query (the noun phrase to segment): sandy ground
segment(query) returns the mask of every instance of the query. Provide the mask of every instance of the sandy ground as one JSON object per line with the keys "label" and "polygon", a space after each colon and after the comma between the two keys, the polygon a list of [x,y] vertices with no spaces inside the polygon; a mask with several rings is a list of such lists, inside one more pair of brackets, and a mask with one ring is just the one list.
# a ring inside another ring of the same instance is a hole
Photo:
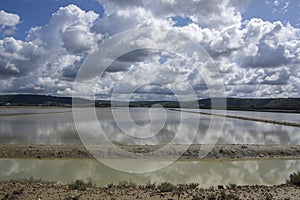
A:
{"label": "sandy ground", "polygon": [[81,188],[73,188],[69,185],[63,185],[55,183],[41,183],[16,182],[10,181],[12,182],[0,182],[0,199],[29,199],[36,200],[40,199],[45,200],[62,199],[66,200],[77,199],[83,200],[84,199],[106,199],[110,200],[115,199],[143,199],[147,200],[166,199],[172,200],[179,199],[225,199],[263,199],[261,200],[270,199],[299,199],[300,195],[300,187],[288,185],[266,186],[222,186],[207,188],[206,189],[200,188],[196,185],[178,185],[170,191],[163,191],[160,186],[144,185],[146,186],[137,186],[132,184],[104,187],[98,187],[91,185]]}
{"label": "sandy ground", "polygon": [[[116,149],[106,146],[97,146],[99,145],[90,147],[96,155],[102,158],[114,158],[118,159],[137,158],[156,158],[160,159],[177,156],[181,159],[194,160],[200,159],[199,156],[199,151],[202,145],[191,145],[186,152],[183,150],[185,146],[179,145],[172,145],[162,150],[163,146],[153,145],[144,146],[130,145],[120,145],[118,149]],[[267,158],[278,159],[300,159],[300,145],[238,145],[215,145],[213,149],[206,155],[205,159],[263,159]],[[50,159],[83,158],[92,158],[92,156],[83,145],[30,145],[8,144],[0,144],[0,158],[29,158]],[[124,155],[120,149],[130,152],[135,153],[131,155]],[[155,156],[151,152],[161,149]],[[210,146],[202,146],[206,148]]]}

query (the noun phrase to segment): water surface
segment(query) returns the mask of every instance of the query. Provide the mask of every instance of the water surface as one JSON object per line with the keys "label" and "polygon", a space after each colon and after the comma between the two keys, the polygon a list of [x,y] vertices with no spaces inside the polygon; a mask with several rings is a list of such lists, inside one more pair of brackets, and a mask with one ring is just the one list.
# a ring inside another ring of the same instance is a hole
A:
{"label": "water surface", "polygon": [[[154,120],[149,117],[149,110],[146,108],[135,108],[131,109],[131,116],[136,124],[140,126],[145,126],[142,131],[133,127],[128,118],[123,118],[117,125],[112,115],[111,109],[107,108],[97,108],[98,123],[111,141],[124,144],[138,144],[142,145],[149,144],[164,144],[170,142],[174,137],[178,131],[181,124],[181,136],[174,142],[181,143],[188,142],[194,138],[193,143],[202,143],[207,131],[211,119],[209,115],[201,115],[199,120],[199,114],[187,113],[182,113],[175,111],[157,109]],[[1,110],[0,121],[0,143],[29,144],[79,144],[81,143],[75,127],[72,113],[70,108],[45,108],[41,109],[31,108],[7,108]],[[285,144],[300,145],[300,129],[296,127],[285,126],[266,123],[227,118],[217,143],[230,144]],[[281,119],[299,121],[298,114],[290,113],[268,113],[237,111],[230,111],[230,114],[245,116],[256,116],[266,119]],[[165,124],[158,133],[152,128],[147,127],[148,123],[159,124],[167,116]],[[191,126],[199,122],[199,127],[195,138],[191,131]],[[122,116],[126,111],[122,108],[115,108],[117,115]],[[89,127],[92,121],[84,120],[81,123],[82,126]],[[120,124],[130,131],[130,135],[123,132],[119,127]],[[219,117],[221,124],[225,118]],[[91,132],[90,138],[96,137]]]}
{"label": "water surface", "polygon": [[[259,184],[268,185],[281,184],[285,182],[289,174],[299,170],[300,166],[300,160],[272,160],[250,161],[207,161],[175,162],[171,165],[161,170],[155,172],[140,174],[133,174],[123,173],[109,168],[94,160],[0,160],[0,180],[5,180],[25,178],[32,178],[65,183],[69,183],[77,179],[86,180],[90,177],[95,184],[100,185],[106,185],[110,183],[117,184],[122,181],[131,181],[140,184],[145,184],[150,181],[154,183],[160,183],[166,181],[170,182],[174,184],[181,183],[191,183],[189,182],[199,183],[201,187],[206,187],[220,185],[229,185],[231,182],[239,185],[251,184],[249,185]],[[141,163],[140,159],[136,165],[148,165],[153,162],[146,161]],[[128,162],[135,162],[131,160],[123,161],[124,165]],[[155,161],[158,164],[163,161]]]}

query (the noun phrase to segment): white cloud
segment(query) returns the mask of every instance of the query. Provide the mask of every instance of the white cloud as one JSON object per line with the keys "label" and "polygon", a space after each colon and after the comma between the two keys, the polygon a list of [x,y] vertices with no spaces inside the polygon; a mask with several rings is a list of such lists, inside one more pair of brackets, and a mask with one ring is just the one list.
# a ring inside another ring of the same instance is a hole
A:
{"label": "white cloud", "polygon": [[173,24],[168,20],[155,17],[152,12],[145,8],[141,7],[125,7],[125,8],[118,10],[108,15],[103,18],[99,19],[98,23],[95,26],[96,31],[103,34],[113,35],[124,31],[136,28],[147,27],[155,27],[159,26],[166,27],[170,26]]}
{"label": "white cloud", "polygon": [[[153,1],[147,0],[117,1],[99,0],[102,4],[106,13],[102,19],[93,11],[86,12],[74,5],[63,7],[53,14],[48,24],[31,29],[25,41],[17,40],[11,37],[0,40],[0,76],[6,80],[6,87],[0,87],[1,91],[34,92],[41,92],[67,95],[73,93],[72,83],[79,67],[87,55],[95,49],[105,38],[126,30],[142,27],[160,26],[176,31],[188,37],[204,47],[217,64],[223,76],[227,95],[235,97],[283,97],[287,96],[300,97],[300,74],[299,70],[300,58],[300,30],[293,27],[289,24],[284,25],[280,22],[270,22],[254,18],[244,22],[241,13],[248,1],[237,1],[220,0],[205,1],[193,0],[189,1],[173,0],[161,0]],[[192,85],[201,98],[209,95],[203,78],[195,75],[191,67],[177,57],[164,52],[142,51],[135,51],[121,57],[112,64],[95,88],[82,88],[88,91],[96,89],[99,96],[109,96],[116,84],[124,94],[133,87],[146,84],[135,93],[134,97],[159,99],[159,94],[166,99],[172,98],[169,90],[184,94],[188,84]],[[174,38],[167,38],[158,33],[150,35],[159,38],[158,42],[174,47],[185,42]],[[189,20],[189,23],[177,27],[171,17],[179,16]],[[137,46],[148,42],[141,39],[137,41],[123,41],[119,47],[126,49],[126,42],[136,42]],[[206,69],[202,75],[209,80],[213,80],[213,73]],[[274,5],[281,5],[282,1],[273,1]],[[160,58],[166,59],[163,64],[159,63]],[[147,85],[149,81],[160,85]],[[285,4],[282,8],[287,9],[290,4]],[[133,76],[125,76],[131,73]],[[19,18],[15,24],[19,23]]]}
{"label": "white cloud", "polygon": [[291,1],[287,1],[287,3],[286,1],[281,11],[284,13],[286,13],[287,12],[289,7],[291,3]]}
{"label": "white cloud", "polygon": [[[247,4],[248,0],[236,1],[221,1],[215,0],[207,1],[191,0],[193,1],[170,0],[162,0],[152,1],[148,0],[138,1],[130,1],[130,3],[119,0],[115,1],[103,0],[98,0],[103,6],[108,16],[112,15],[117,12],[140,8],[145,8],[149,12],[157,19],[166,19],[170,17],[177,16],[183,16],[191,19],[195,23],[199,24],[203,27],[214,28],[223,28],[230,25],[240,23],[241,21],[241,15],[239,11]],[[142,16],[138,15],[137,17]]]}
{"label": "white cloud", "polygon": [[16,14],[8,13],[2,10],[0,10],[0,25],[4,26],[8,26],[12,27],[16,25],[20,22],[20,17]]}
{"label": "white cloud", "polygon": [[[87,54],[96,48],[102,37],[101,35],[90,31],[99,15],[91,11],[86,12],[74,5],[61,8],[56,12],[52,16],[49,23],[44,26],[36,27],[31,29],[25,41],[17,40],[11,37],[6,37],[0,41],[0,76],[11,83],[10,87],[5,88],[3,92],[38,92],[53,93],[62,92],[73,85],[68,81],[74,78],[76,71]],[[69,73],[73,70],[73,74]]]}
{"label": "white cloud", "polygon": [[2,10],[0,10],[0,32],[4,35],[13,35],[16,29],[16,25],[20,23],[20,18],[17,14],[9,13],[6,12]]}
{"label": "white cloud", "polygon": [[274,0],[274,5],[275,7],[279,6],[282,0]]}
{"label": "white cloud", "polygon": [[274,0],[273,4],[273,8],[272,12],[275,13],[287,13],[290,7],[290,6],[293,2],[290,0]]}
{"label": "white cloud", "polygon": [[[247,31],[245,36],[245,40],[251,45],[255,45],[255,52],[246,52],[250,55],[246,55],[243,66],[248,67],[275,67],[289,65],[293,63],[297,63],[299,59],[299,53],[297,52],[299,47],[297,44],[300,41],[297,37],[297,33],[299,33],[299,29],[295,29],[289,25],[285,26],[280,22],[276,22],[272,23],[268,22],[264,22],[258,19],[253,19],[247,24],[246,29]],[[291,51],[292,48],[295,51]]]}
{"label": "white cloud", "polygon": [[[92,11],[86,12],[74,5],[70,5],[66,7],[61,7],[58,11],[53,14],[50,20],[49,24],[41,27],[36,27],[31,29],[27,38],[28,41],[31,41],[40,46],[44,47],[48,49],[56,49],[63,46],[68,51],[84,51],[91,50],[97,46],[97,41],[100,36],[91,32],[91,28],[93,24],[99,15]],[[83,35],[87,35],[86,39]]]}

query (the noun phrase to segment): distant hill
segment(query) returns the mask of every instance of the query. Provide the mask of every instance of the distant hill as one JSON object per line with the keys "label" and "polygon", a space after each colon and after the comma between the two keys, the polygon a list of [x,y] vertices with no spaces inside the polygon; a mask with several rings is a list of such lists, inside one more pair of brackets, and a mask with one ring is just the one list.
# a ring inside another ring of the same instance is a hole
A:
{"label": "distant hill", "polygon": [[[262,99],[240,98],[227,98],[227,109],[235,110],[273,110],[278,111],[300,111],[300,98],[274,98]],[[72,106],[72,97],[59,97],[47,95],[32,95],[18,94],[16,95],[0,95],[0,106],[36,106],[38,105],[43,106]],[[156,104],[159,104],[164,107],[171,108],[186,107],[184,108],[194,107],[194,102],[181,102],[181,103],[174,101],[131,101],[128,106],[135,107],[150,107]],[[199,108],[206,109],[211,109],[211,99],[202,99],[198,101]],[[111,106],[111,101],[98,100],[94,103],[98,107],[107,107]],[[120,101],[121,102],[113,102],[113,106],[127,106],[128,103]],[[93,102],[88,100],[82,99],[77,99],[84,103],[91,103]],[[214,99],[218,101],[218,98]]]}
{"label": "distant hill", "polygon": [[[300,112],[300,98],[273,98],[265,99],[235,98],[226,98],[227,109],[234,110],[264,110],[268,111],[272,110],[277,111],[296,111]],[[169,101],[143,101],[141,102],[130,102],[130,106],[135,107],[150,107],[155,104],[159,104],[165,107],[171,107],[175,108],[180,107],[179,102]],[[204,109],[211,109],[211,99],[202,99],[198,101],[199,108]],[[190,102],[182,102],[180,106],[187,108],[194,108],[194,103]]]}
{"label": "distant hill", "polygon": [[300,98],[279,98],[259,99],[246,99],[232,98],[228,98],[227,100],[227,104],[230,109],[257,109],[282,110],[296,110],[300,111]]}
{"label": "distant hill", "polygon": [[0,105],[16,105],[20,106],[33,105],[68,105],[66,104],[71,105],[72,103],[72,98],[68,97],[58,97],[47,95],[32,95],[18,94],[16,95],[0,95]]}
{"label": "distant hill", "polygon": [[255,99],[231,98],[227,98],[227,108],[241,110],[239,109],[248,110],[296,110],[300,111],[300,98],[277,98],[259,99]]}

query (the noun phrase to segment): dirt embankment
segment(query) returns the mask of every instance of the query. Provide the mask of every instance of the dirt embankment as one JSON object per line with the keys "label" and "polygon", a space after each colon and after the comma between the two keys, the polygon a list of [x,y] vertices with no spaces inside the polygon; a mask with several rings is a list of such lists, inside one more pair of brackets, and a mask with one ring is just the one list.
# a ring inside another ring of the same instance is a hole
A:
{"label": "dirt embankment", "polygon": [[[206,112],[196,111],[184,110],[183,112],[193,113],[198,114],[207,115],[211,115],[221,117],[236,119],[243,120],[259,122],[269,123],[274,124],[287,126],[291,126],[300,128],[300,123],[285,121],[274,120],[258,118],[242,116],[233,115],[225,114],[210,113]],[[179,109],[167,109],[169,110],[181,112],[183,111]]]}
{"label": "dirt embankment", "polygon": [[111,185],[104,187],[99,187],[91,185],[84,185],[79,182],[75,184],[64,185],[56,183],[30,182],[23,182],[12,181],[8,182],[0,182],[0,199],[29,199],[54,200],[52,199],[70,200],[81,199],[79,200],[92,199],[102,199],[106,200],[119,199],[129,200],[134,199],[152,200],[167,199],[171,200],[180,199],[195,199],[255,199],[299,199],[300,193],[300,187],[285,184],[274,186],[238,186],[234,185],[226,186],[220,186],[208,188],[201,188],[195,184],[182,184],[176,186],[166,183],[159,185],[148,184],[143,186],[139,186],[132,183],[121,183],[117,186]]}
{"label": "dirt embankment", "polygon": [[[195,160],[199,159],[199,152],[201,145],[191,145],[185,152],[183,146],[179,145],[173,145],[163,149],[161,145],[120,145],[118,149],[106,146],[94,146],[92,149],[99,157],[113,159],[143,158],[147,159],[154,158],[164,159],[162,158],[180,157],[180,159],[190,159]],[[219,144],[214,146],[210,152],[206,155],[205,159],[254,159],[273,158],[296,159],[300,158],[300,146],[296,145],[235,145]],[[17,158],[27,158],[50,159],[88,158],[93,158],[89,151],[82,145],[30,145],[8,144],[0,144],[0,158],[12,159]],[[135,153],[131,155],[123,154],[120,149]],[[151,153],[160,150],[157,154]],[[205,145],[203,147],[209,148],[209,146]]]}

